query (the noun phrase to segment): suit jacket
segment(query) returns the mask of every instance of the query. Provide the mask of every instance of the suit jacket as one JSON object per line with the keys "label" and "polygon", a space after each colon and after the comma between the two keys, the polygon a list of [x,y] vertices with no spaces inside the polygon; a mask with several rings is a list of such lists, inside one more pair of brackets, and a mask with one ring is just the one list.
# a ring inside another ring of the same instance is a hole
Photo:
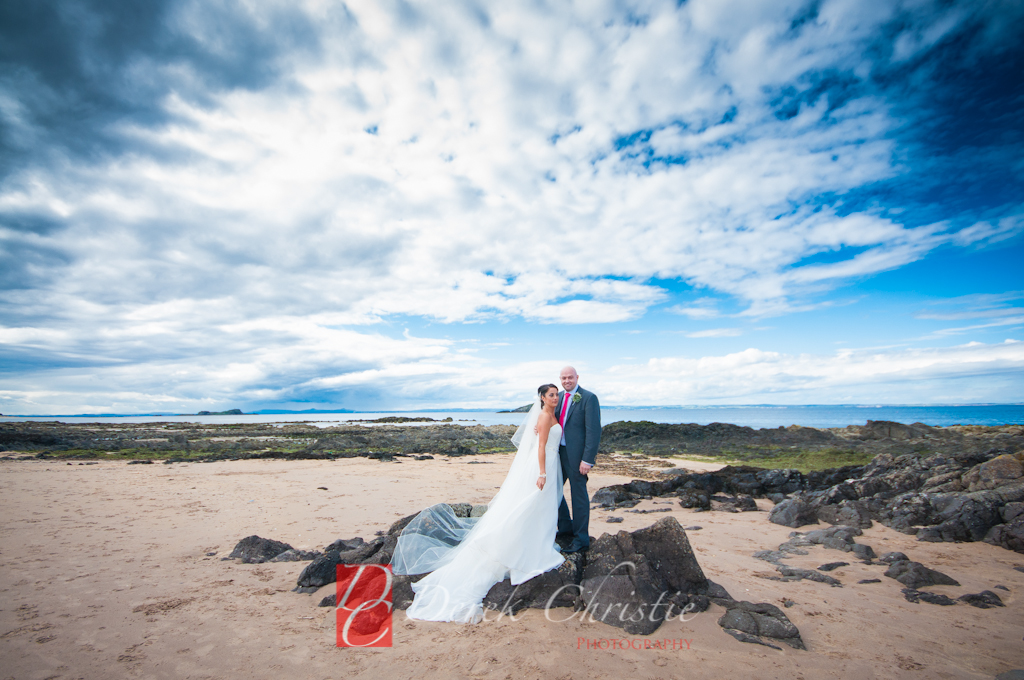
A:
{"label": "suit jacket", "polygon": [[[601,436],[600,407],[597,396],[579,386],[576,393],[581,397],[579,402],[570,404],[563,430],[566,443],[566,451],[570,462],[575,468],[582,461],[594,466]],[[559,394],[559,404],[556,413],[560,413],[565,399],[565,391]]]}

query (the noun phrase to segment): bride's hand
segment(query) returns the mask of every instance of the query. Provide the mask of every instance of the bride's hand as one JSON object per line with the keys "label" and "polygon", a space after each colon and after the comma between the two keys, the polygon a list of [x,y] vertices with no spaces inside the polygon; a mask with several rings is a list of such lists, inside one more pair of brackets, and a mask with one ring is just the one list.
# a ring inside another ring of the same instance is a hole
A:
{"label": "bride's hand", "polygon": [[546,481],[546,477],[538,477],[536,484],[539,490],[543,490]]}

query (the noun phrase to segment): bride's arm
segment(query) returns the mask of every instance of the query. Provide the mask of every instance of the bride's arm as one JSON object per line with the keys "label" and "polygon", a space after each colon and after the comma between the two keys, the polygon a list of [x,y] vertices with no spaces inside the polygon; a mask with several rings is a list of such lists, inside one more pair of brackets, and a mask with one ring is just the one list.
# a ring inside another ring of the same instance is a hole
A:
{"label": "bride's arm", "polygon": [[546,479],[546,445],[550,430],[554,423],[554,418],[545,412],[542,412],[539,417],[537,425],[538,429],[538,461],[540,470],[537,485],[539,489],[543,490]]}

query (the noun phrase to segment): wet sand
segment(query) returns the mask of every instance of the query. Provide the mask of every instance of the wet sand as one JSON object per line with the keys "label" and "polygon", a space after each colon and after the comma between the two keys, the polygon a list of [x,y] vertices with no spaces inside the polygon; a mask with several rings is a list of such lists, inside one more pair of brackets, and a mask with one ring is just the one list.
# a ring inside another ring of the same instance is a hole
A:
{"label": "wet sand", "polygon": [[[635,530],[671,514],[684,526],[702,526],[687,533],[705,573],[738,599],[781,604],[787,598],[797,603],[784,611],[799,628],[809,651],[777,650],[735,641],[715,623],[724,610],[717,606],[688,620],[665,623],[650,640],[688,640],[672,649],[585,650],[586,640],[638,638],[598,622],[582,621],[566,609],[526,612],[469,626],[409,621],[397,611],[393,647],[384,649],[335,648],[334,609],[315,607],[332,585],[311,596],[290,593],[305,562],[244,565],[222,560],[240,538],[254,534],[287,542],[299,549],[318,549],[338,538],[371,537],[396,519],[439,501],[486,503],[504,477],[510,456],[489,455],[387,463],[360,458],[325,461],[252,460],[205,464],[129,465],[120,461],[78,466],[50,459],[0,462],[0,678],[19,678],[433,678],[987,678],[1024,665],[1024,574],[1013,569],[1024,556],[985,544],[922,543],[877,524],[858,539],[881,553],[897,550],[958,580],[963,585],[928,588],[951,597],[993,588],[1008,606],[998,609],[908,603],[880,565],[862,565],[844,553],[815,546],[787,563],[808,569],[835,560],[853,563],[829,573],[844,583],[843,589],[808,581],[784,583],[763,578],[776,572],[751,554],[783,543],[792,529],[767,523],[766,513],[697,513],[658,501],[644,501],[637,509],[672,508],[670,513],[643,514],[615,511],[625,521],[607,525],[605,509],[592,512],[591,534]],[[628,479],[602,473],[600,465],[591,475],[591,490]],[[866,578],[881,578],[882,583],[857,584]]]}

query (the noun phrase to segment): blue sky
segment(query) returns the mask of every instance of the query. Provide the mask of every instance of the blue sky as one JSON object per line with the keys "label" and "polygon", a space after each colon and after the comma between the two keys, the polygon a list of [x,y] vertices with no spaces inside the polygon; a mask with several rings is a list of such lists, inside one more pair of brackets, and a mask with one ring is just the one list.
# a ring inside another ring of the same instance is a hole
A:
{"label": "blue sky", "polygon": [[1024,51],[1019,39],[1024,7],[1020,2],[768,2],[709,0],[678,2],[129,2],[65,0],[0,5],[0,413],[193,411],[201,409],[502,407],[521,403],[568,362],[607,404],[884,403],[1024,402]]}

